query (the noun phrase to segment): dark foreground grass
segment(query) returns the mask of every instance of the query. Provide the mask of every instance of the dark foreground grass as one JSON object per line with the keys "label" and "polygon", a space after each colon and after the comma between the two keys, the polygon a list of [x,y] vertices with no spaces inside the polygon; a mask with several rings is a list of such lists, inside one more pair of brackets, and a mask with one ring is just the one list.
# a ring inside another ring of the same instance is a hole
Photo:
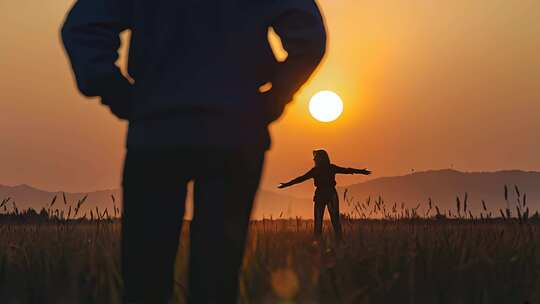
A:
{"label": "dark foreground grass", "polygon": [[[344,221],[346,245],[335,249],[330,238],[314,245],[312,238],[310,221],[292,220],[265,221],[252,222],[240,284],[240,303],[540,303],[539,264],[540,226],[536,223],[519,224],[515,221],[478,221],[456,220]],[[29,224],[0,224],[0,303],[118,303],[121,285],[119,255],[119,223],[112,221],[90,221]],[[187,223],[178,256],[175,301],[183,304],[186,290],[187,250]]]}

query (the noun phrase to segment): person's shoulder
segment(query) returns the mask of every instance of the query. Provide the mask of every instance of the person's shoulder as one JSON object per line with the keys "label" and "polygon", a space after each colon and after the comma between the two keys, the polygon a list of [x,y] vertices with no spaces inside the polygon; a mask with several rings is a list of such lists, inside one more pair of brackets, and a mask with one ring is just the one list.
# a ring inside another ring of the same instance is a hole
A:
{"label": "person's shoulder", "polygon": [[258,2],[256,3],[267,5],[277,9],[302,9],[300,10],[312,9],[313,6],[315,2],[314,0],[255,0]]}
{"label": "person's shoulder", "polygon": [[332,163],[330,165],[330,170],[335,173],[338,172],[343,169],[343,168],[339,166]]}

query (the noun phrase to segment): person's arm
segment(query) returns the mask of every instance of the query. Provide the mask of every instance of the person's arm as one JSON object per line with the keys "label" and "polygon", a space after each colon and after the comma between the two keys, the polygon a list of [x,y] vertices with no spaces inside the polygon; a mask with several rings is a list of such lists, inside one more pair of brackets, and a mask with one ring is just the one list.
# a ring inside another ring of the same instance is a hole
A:
{"label": "person's arm", "polygon": [[281,184],[277,187],[280,189],[288,187],[296,184],[301,183],[313,177],[313,168],[306,173],[305,174],[294,179],[288,182],[284,183],[279,183]]}
{"label": "person's arm", "polygon": [[286,104],[292,100],[295,94],[311,76],[322,59],[326,49],[326,32],[324,22],[321,13],[314,0],[297,0],[295,1],[282,1],[283,7],[272,21],[270,25],[281,39],[282,45],[288,55],[284,62],[278,62],[274,73],[271,77],[272,88],[269,92],[273,106],[274,111],[272,119],[277,119],[281,114]]}
{"label": "person's arm", "polygon": [[132,92],[132,84],[121,73],[115,63],[118,58],[118,50],[120,46],[120,39],[119,34],[130,27],[131,1],[121,0],[78,0],[68,14],[61,30],[61,37],[66,51],[70,60],[79,90],[83,95],[90,97],[101,96],[102,103],[108,105],[113,113],[118,117],[124,119],[128,118]]}
{"label": "person's arm", "polygon": [[341,167],[334,165],[333,165],[335,173],[344,174],[357,174],[370,175],[371,173],[372,172],[368,170],[364,168],[365,169],[347,168]]}

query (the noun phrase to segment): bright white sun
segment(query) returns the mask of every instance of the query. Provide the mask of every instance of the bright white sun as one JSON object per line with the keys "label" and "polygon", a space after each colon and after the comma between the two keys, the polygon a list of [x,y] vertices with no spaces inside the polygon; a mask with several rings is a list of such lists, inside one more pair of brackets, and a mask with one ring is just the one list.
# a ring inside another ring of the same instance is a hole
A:
{"label": "bright white sun", "polygon": [[331,91],[321,91],[315,94],[311,99],[309,105],[309,111],[312,116],[319,121],[324,122],[330,122],[336,120],[342,114],[343,110],[343,103],[340,97],[335,93]]}

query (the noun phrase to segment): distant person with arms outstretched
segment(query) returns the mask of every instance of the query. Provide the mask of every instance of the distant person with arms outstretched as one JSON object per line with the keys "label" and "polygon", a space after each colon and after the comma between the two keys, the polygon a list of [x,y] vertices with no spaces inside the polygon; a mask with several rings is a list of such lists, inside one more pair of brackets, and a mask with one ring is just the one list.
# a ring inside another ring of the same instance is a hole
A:
{"label": "distant person with arms outstretched", "polygon": [[316,190],[313,198],[314,202],[314,234],[317,239],[321,238],[322,230],[322,225],[325,208],[327,208],[330,215],[331,221],[334,230],[336,242],[341,242],[343,237],[340,220],[339,203],[339,198],[335,188],[336,184],[335,177],[336,174],[357,174],[370,175],[371,171],[364,169],[346,168],[340,167],[331,163],[328,153],[324,150],[314,150],[313,154],[315,166],[306,173],[288,182],[279,184],[278,188],[282,189],[305,181],[313,177]]}
{"label": "distant person with arms outstretched", "polygon": [[[189,181],[194,181],[194,214],[190,226],[190,251],[188,303],[237,303],[238,278],[253,201],[258,187],[265,153],[270,147],[268,125],[279,118],[287,104],[315,70],[325,52],[326,34],[321,14],[314,0],[77,0],[68,15],[61,32],[64,45],[72,65],[78,87],[84,96],[97,97],[117,118],[128,120],[127,149],[123,174],[122,255],[123,303],[167,303],[170,298],[174,280],[174,268],[185,205],[186,188]],[[130,29],[128,76],[124,76],[116,65],[120,43],[120,33]],[[277,33],[288,56],[284,62],[277,62],[268,41],[268,32],[271,27]]]}

